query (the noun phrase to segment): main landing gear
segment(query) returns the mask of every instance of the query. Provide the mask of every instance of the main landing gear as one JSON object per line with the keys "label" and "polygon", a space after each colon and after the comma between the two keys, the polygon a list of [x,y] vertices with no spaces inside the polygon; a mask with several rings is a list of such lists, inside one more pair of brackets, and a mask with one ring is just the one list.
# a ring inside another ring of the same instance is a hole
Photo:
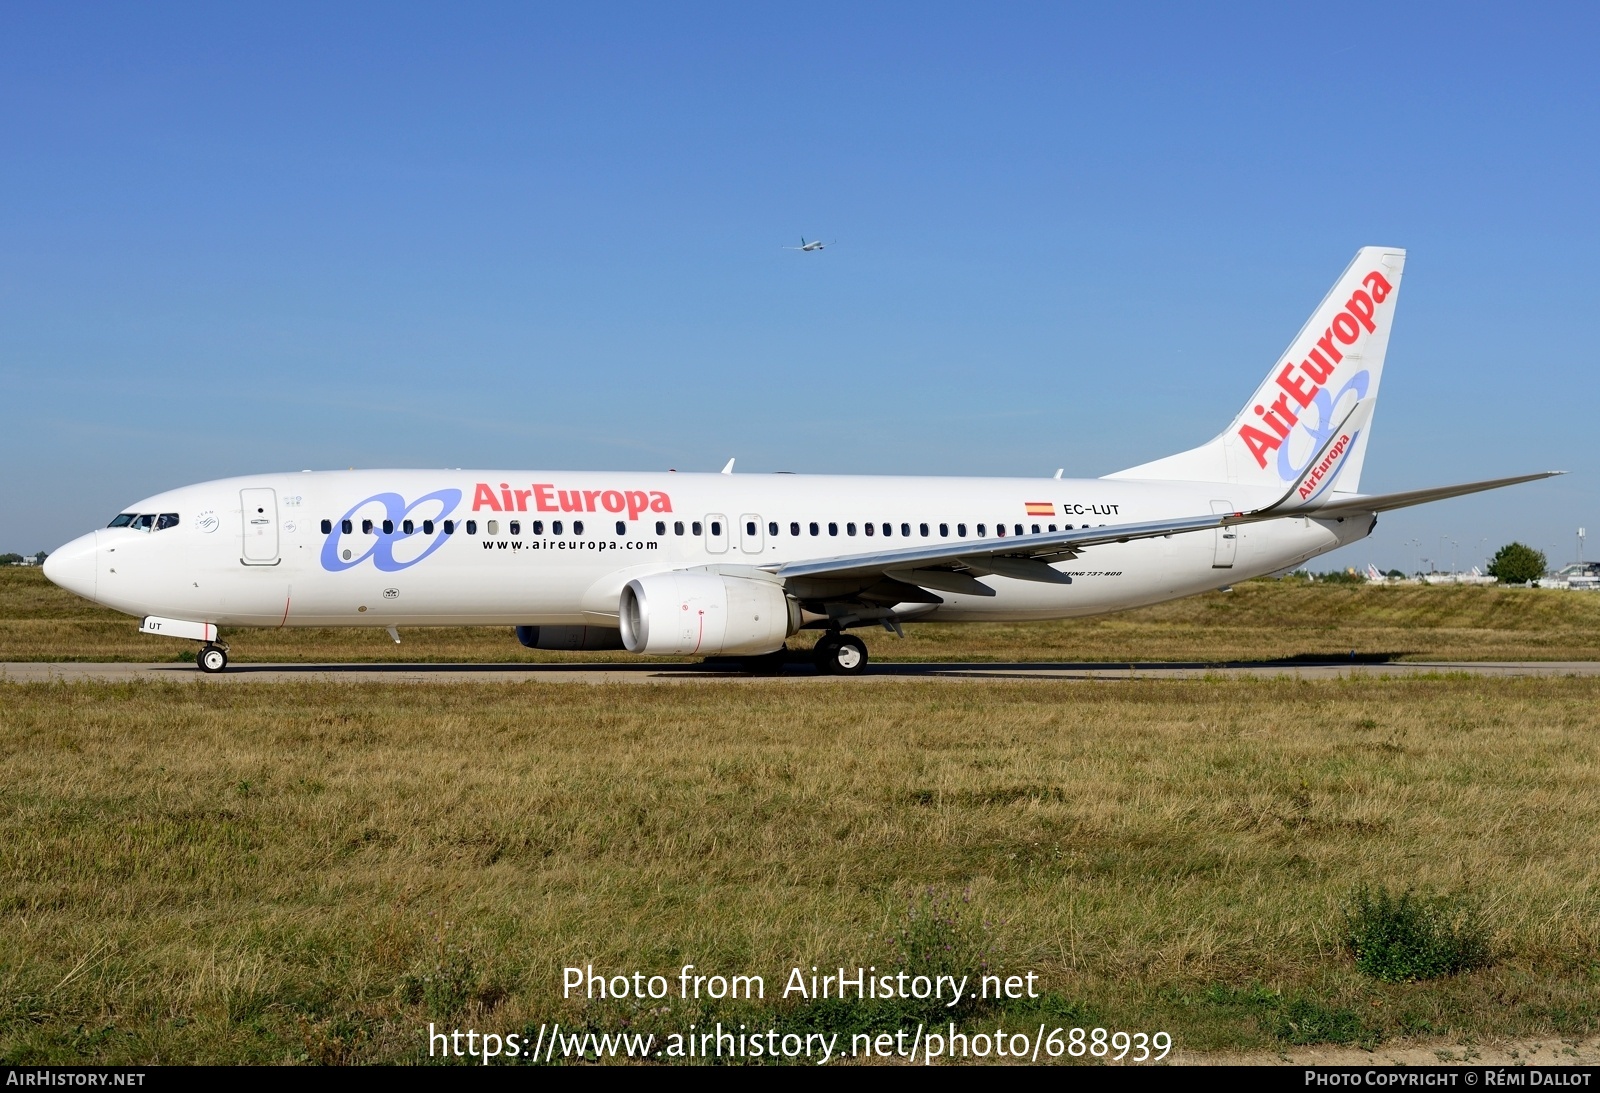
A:
{"label": "main landing gear", "polygon": [[818,641],[813,653],[818,669],[822,674],[851,675],[861,674],[867,663],[868,655],[865,644],[857,637],[830,632]]}
{"label": "main landing gear", "polygon": [[213,644],[205,644],[199,651],[196,658],[197,665],[201,671],[210,674],[220,673],[225,670],[228,662],[227,650],[224,646]]}

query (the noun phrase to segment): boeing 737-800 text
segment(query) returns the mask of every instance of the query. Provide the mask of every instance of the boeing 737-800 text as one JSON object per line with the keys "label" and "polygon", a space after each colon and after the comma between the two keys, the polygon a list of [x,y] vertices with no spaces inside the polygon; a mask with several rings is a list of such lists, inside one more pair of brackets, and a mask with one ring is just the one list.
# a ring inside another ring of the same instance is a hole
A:
{"label": "boeing 737-800 text", "polygon": [[638,654],[738,656],[769,665],[799,628],[823,629],[815,654],[822,670],[850,674],[865,666],[866,647],[848,630],[871,625],[899,631],[905,621],[1033,620],[1092,615],[1173,599],[1288,568],[1369,535],[1381,511],[1546,477],[1551,472],[1376,496],[1358,490],[1402,274],[1404,251],[1373,246],[1361,250],[1226,430],[1201,447],[1094,480],[707,474],[380,470],[272,474],[207,482],[152,496],[48,556],[45,573],[60,586],[141,619],[144,633],[199,641],[202,671],[227,667],[221,627],[321,627],[512,626],[525,645],[549,649],[625,649]]}

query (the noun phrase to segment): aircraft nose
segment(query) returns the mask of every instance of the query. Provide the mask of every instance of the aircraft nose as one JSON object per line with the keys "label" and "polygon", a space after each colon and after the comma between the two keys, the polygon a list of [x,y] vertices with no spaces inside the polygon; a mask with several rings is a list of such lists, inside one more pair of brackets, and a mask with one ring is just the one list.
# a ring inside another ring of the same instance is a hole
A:
{"label": "aircraft nose", "polygon": [[69,542],[47,556],[43,567],[46,577],[59,586],[91,600],[95,599],[97,587],[97,569],[98,565],[97,532],[91,532]]}

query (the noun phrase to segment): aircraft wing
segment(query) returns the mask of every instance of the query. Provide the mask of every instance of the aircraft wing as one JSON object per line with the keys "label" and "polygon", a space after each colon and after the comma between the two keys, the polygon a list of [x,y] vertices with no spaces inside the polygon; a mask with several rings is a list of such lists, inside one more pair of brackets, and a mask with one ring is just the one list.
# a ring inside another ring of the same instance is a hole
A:
{"label": "aircraft wing", "polygon": [[912,584],[949,589],[950,582],[937,583],[957,568],[980,575],[996,574],[1049,583],[1067,583],[1066,575],[1052,569],[1046,562],[1074,558],[1085,548],[1099,544],[1206,530],[1247,521],[1249,514],[1237,513],[1183,518],[1144,523],[1088,527],[1052,533],[947,542],[762,567],[782,578],[804,577],[865,578],[884,574]]}

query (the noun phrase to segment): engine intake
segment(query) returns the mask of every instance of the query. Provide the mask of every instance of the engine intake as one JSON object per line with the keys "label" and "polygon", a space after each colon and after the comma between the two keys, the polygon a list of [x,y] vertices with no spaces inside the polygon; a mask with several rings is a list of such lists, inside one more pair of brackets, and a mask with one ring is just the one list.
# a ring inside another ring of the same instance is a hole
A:
{"label": "engine intake", "polygon": [[621,637],[626,650],[635,653],[666,655],[753,655],[777,651],[800,625],[800,608],[775,581],[717,573],[677,571],[653,574],[630,581],[621,592],[619,608]]}

